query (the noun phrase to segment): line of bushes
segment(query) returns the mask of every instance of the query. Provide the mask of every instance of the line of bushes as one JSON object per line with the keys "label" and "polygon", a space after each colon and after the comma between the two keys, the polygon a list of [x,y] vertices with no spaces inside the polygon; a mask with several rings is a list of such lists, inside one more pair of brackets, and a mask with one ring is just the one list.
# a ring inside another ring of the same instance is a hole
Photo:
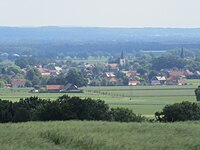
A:
{"label": "line of bushes", "polygon": [[100,100],[93,100],[90,98],[82,99],[78,97],[70,97],[66,95],[62,95],[64,96],[59,97],[54,101],[47,100],[45,99],[41,99],[37,97],[31,97],[22,99],[18,102],[13,102],[6,100],[0,100],[0,122],[4,123],[7,122],[15,122],[38,121],[61,120],[101,120],[110,121],[131,122],[135,121],[140,122],[145,120],[145,118],[139,115],[137,115],[131,110],[123,108],[114,108],[110,109],[108,105],[104,101]]}
{"label": "line of bushes", "polygon": [[[62,95],[64,96],[59,97],[54,101],[47,100],[45,99],[41,99],[37,97],[32,97],[21,99],[17,102],[13,102],[6,100],[0,100],[0,123],[13,122],[40,121],[61,120],[96,120],[108,121],[131,122],[139,122],[146,121],[146,118],[135,114],[132,110],[125,108],[112,108],[110,109],[108,104],[101,100],[93,100],[90,98],[82,99],[78,97],[70,97],[66,95]],[[180,103],[176,103],[171,105],[166,105],[161,112],[155,112],[155,120],[150,120],[153,121],[164,122],[187,121],[200,120],[200,107],[199,103],[184,102]]]}

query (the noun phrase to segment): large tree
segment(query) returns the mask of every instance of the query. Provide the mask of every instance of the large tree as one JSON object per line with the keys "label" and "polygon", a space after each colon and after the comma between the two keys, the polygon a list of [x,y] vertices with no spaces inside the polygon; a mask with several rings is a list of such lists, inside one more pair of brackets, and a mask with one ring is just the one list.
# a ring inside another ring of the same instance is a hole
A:
{"label": "large tree", "polygon": [[87,78],[85,78],[83,73],[79,71],[78,71],[75,69],[71,69],[70,71],[69,69],[68,75],[67,73],[66,80],[67,82],[75,85],[79,87],[86,86],[88,82]]}

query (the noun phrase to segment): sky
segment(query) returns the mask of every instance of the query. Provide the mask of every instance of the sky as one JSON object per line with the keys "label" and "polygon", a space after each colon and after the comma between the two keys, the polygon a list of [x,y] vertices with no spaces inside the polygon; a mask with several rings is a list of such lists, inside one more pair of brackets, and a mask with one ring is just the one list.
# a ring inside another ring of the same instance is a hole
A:
{"label": "sky", "polygon": [[0,0],[0,26],[72,26],[95,27],[178,27],[185,28],[200,27],[200,0]]}

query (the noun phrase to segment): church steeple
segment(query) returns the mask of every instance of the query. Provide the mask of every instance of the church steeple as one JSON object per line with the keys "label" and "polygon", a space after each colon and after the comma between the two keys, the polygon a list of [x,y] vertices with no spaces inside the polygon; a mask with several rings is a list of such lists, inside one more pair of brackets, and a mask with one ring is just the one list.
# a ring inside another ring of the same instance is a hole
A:
{"label": "church steeple", "polygon": [[120,66],[125,66],[126,62],[125,58],[124,57],[124,52],[122,50],[121,55],[121,56],[119,60]]}
{"label": "church steeple", "polygon": [[122,50],[120,59],[124,59],[124,52]]}

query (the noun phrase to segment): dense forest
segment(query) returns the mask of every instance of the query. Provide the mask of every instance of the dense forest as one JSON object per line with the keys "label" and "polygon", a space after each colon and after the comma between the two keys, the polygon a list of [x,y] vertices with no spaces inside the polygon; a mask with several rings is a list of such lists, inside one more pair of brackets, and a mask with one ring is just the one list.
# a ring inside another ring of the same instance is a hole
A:
{"label": "dense forest", "polygon": [[128,55],[136,55],[141,52],[146,51],[166,51],[171,50],[178,49],[182,47],[189,50],[200,50],[200,29],[196,28],[197,29],[155,28],[88,28],[74,27],[76,28],[68,27],[51,27],[29,28],[3,27],[0,27],[0,53],[7,53],[11,54],[15,53],[21,55],[29,55],[34,56],[38,58],[49,58],[62,57],[66,56],[87,58],[89,56],[109,56],[118,55],[124,49]]}

